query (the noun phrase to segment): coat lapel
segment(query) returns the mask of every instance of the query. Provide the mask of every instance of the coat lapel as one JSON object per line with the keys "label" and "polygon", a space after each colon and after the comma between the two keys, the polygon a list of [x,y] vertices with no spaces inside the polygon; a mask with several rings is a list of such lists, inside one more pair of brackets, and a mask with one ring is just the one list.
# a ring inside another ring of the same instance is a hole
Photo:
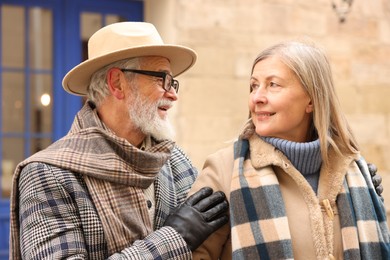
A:
{"label": "coat lapel", "polygon": [[155,183],[156,212],[155,213],[155,228],[157,229],[163,226],[165,220],[168,215],[178,206],[177,203],[176,192],[174,184],[172,171],[169,162],[162,167],[162,168],[157,176]]}

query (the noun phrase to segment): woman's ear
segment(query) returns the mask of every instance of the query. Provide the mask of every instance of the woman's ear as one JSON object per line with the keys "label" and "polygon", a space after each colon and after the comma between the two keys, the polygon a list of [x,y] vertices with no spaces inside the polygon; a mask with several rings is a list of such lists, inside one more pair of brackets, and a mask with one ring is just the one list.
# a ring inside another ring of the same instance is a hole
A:
{"label": "woman's ear", "polygon": [[313,104],[311,100],[310,101],[306,108],[306,113],[310,113],[313,112]]}
{"label": "woman's ear", "polygon": [[107,73],[107,78],[106,78],[109,91],[110,91],[111,95],[118,99],[123,99],[125,95],[124,94],[124,88],[126,83],[126,79],[124,76],[123,72],[118,68],[111,68]]}

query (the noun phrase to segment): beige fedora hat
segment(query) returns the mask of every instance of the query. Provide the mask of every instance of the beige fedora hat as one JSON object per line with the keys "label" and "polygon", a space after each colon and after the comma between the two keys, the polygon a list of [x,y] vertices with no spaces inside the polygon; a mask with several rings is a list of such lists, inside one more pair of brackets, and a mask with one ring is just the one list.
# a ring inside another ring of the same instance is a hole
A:
{"label": "beige fedora hat", "polygon": [[164,44],[158,32],[153,24],[142,22],[120,22],[103,27],[92,35],[88,42],[88,59],[76,66],[65,75],[62,82],[64,89],[71,94],[80,95],[85,95],[93,73],[105,66],[116,61],[135,57],[148,56],[161,56],[169,59],[173,76],[177,76],[190,68],[195,63],[197,56],[194,50],[183,46]]}

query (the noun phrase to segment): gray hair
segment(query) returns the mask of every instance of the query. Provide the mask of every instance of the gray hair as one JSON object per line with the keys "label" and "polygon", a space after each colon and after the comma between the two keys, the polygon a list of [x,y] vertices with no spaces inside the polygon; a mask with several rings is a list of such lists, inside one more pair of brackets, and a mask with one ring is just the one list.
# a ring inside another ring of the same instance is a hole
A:
{"label": "gray hair", "polygon": [[[139,69],[140,63],[140,58],[132,58],[118,61],[105,66],[97,71],[92,75],[90,83],[87,90],[87,95],[88,99],[94,103],[98,107],[105,98],[109,95],[109,91],[107,83],[107,72],[112,68],[116,67],[120,68],[135,69]],[[131,73],[126,73],[126,77],[130,82],[135,76]]]}
{"label": "gray hair", "polygon": [[327,165],[328,145],[332,146],[336,152],[341,153],[346,152],[357,153],[358,146],[356,141],[341,108],[335,89],[330,65],[324,51],[317,47],[312,43],[293,41],[276,44],[266,49],[258,55],[253,64],[252,69],[252,74],[255,65],[260,61],[273,56],[279,57],[298,77],[304,89],[308,94],[312,101],[314,108],[312,122],[312,136],[318,136],[321,146],[321,152],[323,160]]}

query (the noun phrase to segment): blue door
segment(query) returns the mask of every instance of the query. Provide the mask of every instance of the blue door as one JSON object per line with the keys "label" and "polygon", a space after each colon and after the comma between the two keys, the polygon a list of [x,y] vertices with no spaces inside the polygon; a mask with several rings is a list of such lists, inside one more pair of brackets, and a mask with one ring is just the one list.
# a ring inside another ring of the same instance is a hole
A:
{"label": "blue door", "polygon": [[0,112],[0,161],[2,166],[0,170],[0,259],[8,259],[9,215],[9,200],[12,188],[11,182],[14,169],[18,163],[32,154],[46,147],[54,141],[67,133],[75,115],[82,105],[83,99],[68,94],[62,89],[61,82],[67,71],[86,58],[88,38],[98,29],[108,24],[120,21],[143,21],[143,1],[118,0],[2,0],[0,6],[0,97],[1,101]]}

